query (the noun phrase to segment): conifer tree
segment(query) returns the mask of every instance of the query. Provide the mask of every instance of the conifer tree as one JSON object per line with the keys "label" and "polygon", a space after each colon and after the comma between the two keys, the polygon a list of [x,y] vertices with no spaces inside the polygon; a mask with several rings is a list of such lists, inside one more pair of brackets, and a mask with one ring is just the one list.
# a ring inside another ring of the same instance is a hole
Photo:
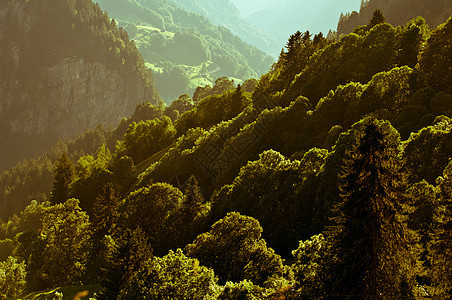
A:
{"label": "conifer tree", "polygon": [[197,179],[195,176],[191,176],[185,186],[184,196],[185,194],[184,205],[181,220],[177,223],[180,228],[181,238],[183,242],[182,244],[187,244],[193,241],[196,236],[208,229],[206,222],[210,211],[210,207],[205,201]]}
{"label": "conifer tree", "polygon": [[435,215],[435,224],[436,230],[431,234],[430,247],[432,251],[432,274],[433,284],[435,288],[435,296],[438,296],[444,299],[452,297],[452,162],[450,162],[444,171],[443,177],[439,177],[439,205],[436,210]]}
{"label": "conifer tree", "polygon": [[241,111],[242,102],[243,96],[243,89],[241,85],[239,84],[231,96],[231,101],[230,105],[227,109],[226,114],[226,119],[231,119],[238,115]]}
{"label": "conifer tree", "polygon": [[402,179],[399,172],[401,165],[399,158],[400,137],[397,131],[387,122],[377,120],[373,118],[367,118],[353,126],[356,131],[356,143],[349,152],[349,158],[344,167],[342,176],[341,195],[343,201],[340,206],[340,213],[336,221],[336,230],[339,249],[342,260],[337,285],[337,292],[341,295],[374,296],[382,295],[389,296],[411,296],[412,280],[411,274],[412,262],[411,255],[407,248],[408,243],[405,228],[401,222],[399,213],[400,203],[404,196],[401,190]]}
{"label": "conifer tree", "polygon": [[134,230],[126,229],[121,235],[117,236],[116,240],[109,245],[111,249],[107,256],[107,261],[105,267],[101,269],[102,273],[99,280],[103,288],[96,299],[117,299],[122,289],[126,288],[131,282],[131,281],[143,267],[145,263],[153,257],[152,253],[152,249],[145,234],[139,226]]}
{"label": "conifer tree", "polygon": [[380,9],[376,9],[373,14],[372,18],[369,24],[370,29],[371,28],[381,23],[383,23],[385,22],[385,18],[381,10]]}
{"label": "conifer tree", "polygon": [[99,267],[105,263],[105,255],[107,251],[105,243],[105,239],[106,235],[113,235],[116,223],[119,216],[118,209],[120,201],[116,194],[113,184],[108,183],[104,188],[101,194],[99,194],[94,203],[93,206],[94,215],[91,224],[91,235],[92,251],[91,251],[87,267],[88,271],[88,275],[91,275],[95,278],[89,278],[94,281],[98,281],[96,277],[100,275]]}
{"label": "conifer tree", "polygon": [[70,196],[70,185],[74,179],[74,164],[69,158],[66,153],[63,153],[57,162],[54,173],[55,175],[55,179],[51,195],[51,200],[50,198],[52,204],[56,204],[65,202]]}
{"label": "conifer tree", "polygon": [[204,203],[204,198],[200,189],[198,181],[195,176],[191,176],[187,182],[184,195],[186,196],[186,204],[187,204],[193,207],[199,206],[200,204]]}
{"label": "conifer tree", "polygon": [[101,238],[105,235],[113,233],[114,226],[119,215],[118,208],[120,201],[116,194],[114,187],[112,183],[108,183],[104,188],[102,192],[96,199],[93,206],[94,214],[92,223],[93,235],[95,235],[99,238]]}
{"label": "conifer tree", "polygon": [[302,42],[302,34],[299,30],[297,32],[291,35],[285,47],[286,49],[283,56],[285,61],[288,62],[292,61],[297,58],[297,53],[299,50],[300,46]]}
{"label": "conifer tree", "polygon": [[[299,31],[291,35],[285,47],[286,51],[282,53],[282,67],[280,79],[283,83],[284,88],[287,88],[293,80],[295,76],[303,70],[306,66],[311,56],[315,51],[315,47],[313,47],[313,42],[311,39],[312,36],[309,31],[302,33]],[[319,35],[318,39],[321,37]]]}

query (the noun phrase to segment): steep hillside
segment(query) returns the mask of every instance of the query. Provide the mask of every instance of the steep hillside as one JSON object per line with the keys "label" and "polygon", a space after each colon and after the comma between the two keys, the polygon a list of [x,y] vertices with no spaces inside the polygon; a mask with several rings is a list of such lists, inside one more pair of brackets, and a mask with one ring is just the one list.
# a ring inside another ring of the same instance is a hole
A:
{"label": "steep hillside", "polygon": [[237,83],[250,78],[255,78],[267,71],[273,61],[271,57],[255,47],[246,43],[222,26],[217,26],[210,23],[206,17],[190,12],[167,0],[163,1],[159,0],[98,0],[99,5],[120,23],[128,32],[131,38],[135,40],[137,46],[146,61],[146,65],[154,71],[156,84],[160,93],[166,102],[177,98],[182,92],[192,94],[199,85],[212,85],[215,79],[223,76],[232,77]]}
{"label": "steep hillside", "polygon": [[434,28],[446,21],[452,12],[452,2],[448,0],[394,0],[390,1],[384,0],[363,0],[359,12],[359,13],[355,11],[341,15],[337,28],[338,34],[347,34],[353,31],[355,27],[367,24],[372,16],[373,12],[377,9],[380,9],[383,13],[387,22],[395,26],[401,25],[418,16],[422,16],[431,27]]}
{"label": "steep hillside", "polygon": [[[197,94],[201,100],[189,107],[188,95],[180,96],[178,107],[188,109],[174,122],[149,103],[140,105],[130,120],[122,120],[112,137],[118,140],[112,154],[104,144],[95,152],[81,156],[61,155],[55,164],[55,180],[49,201],[32,201],[20,214],[0,222],[0,270],[8,289],[0,289],[0,298],[17,298],[29,292],[79,284],[101,284],[95,299],[338,299],[350,294],[357,299],[375,298],[398,299],[448,299],[452,290],[452,246],[451,242],[452,190],[452,19],[431,31],[420,16],[398,28],[386,23],[376,14],[369,25],[359,27],[336,41],[326,40],[323,36],[297,32],[291,36],[278,62],[261,78],[236,87],[226,79],[219,79],[213,90],[222,90],[221,94],[200,87]],[[30,192],[39,183],[36,165],[45,164],[45,160],[34,165],[25,164],[0,177],[0,183],[7,184],[5,195],[21,178],[25,184],[15,192]],[[10,199],[0,204],[7,208],[20,207]],[[102,141],[104,133],[98,129],[95,140]],[[86,136],[76,143],[81,145],[93,139]]]}
{"label": "steep hillside", "polygon": [[171,0],[188,11],[189,11],[198,13],[208,18],[213,24],[223,26],[232,31],[232,33],[238,36],[243,40],[266,52],[275,56],[279,54],[281,50],[280,45],[277,41],[276,37],[266,32],[245,20],[235,5],[229,0],[226,1],[222,0]]}
{"label": "steep hillside", "polygon": [[[217,79],[214,87],[199,87],[192,98],[183,94],[168,107],[146,103],[139,104],[130,118],[123,118],[114,131],[99,126],[72,141],[57,144],[53,150],[39,159],[26,161],[0,175],[0,299],[17,299],[30,292],[91,284],[98,291],[93,299],[183,299],[206,300],[243,299],[450,299],[452,286],[452,16],[432,31],[421,16],[396,27],[384,21],[381,11],[376,10],[369,23],[335,39],[298,31],[292,34],[278,60],[265,75],[238,85],[225,77]],[[178,28],[169,16],[187,17],[179,10],[170,11],[160,0],[161,18],[145,10],[149,23],[140,26],[173,38],[168,51],[180,50],[178,58],[196,62],[199,57],[174,43],[188,40],[204,49],[202,37],[172,30]],[[42,28],[30,35],[39,41],[47,41],[48,31],[61,40],[67,36]],[[119,59],[126,39],[125,31],[118,30],[124,37],[117,44],[106,42]],[[63,21],[69,18],[60,11],[61,0],[47,0],[44,11],[56,8]],[[115,23],[105,17],[104,24],[116,29]],[[77,5],[76,16],[87,16]],[[121,59],[116,70],[129,65]],[[195,27],[200,16],[190,15]],[[136,13],[126,5],[121,11]],[[22,24],[29,24],[26,18],[19,18]],[[108,51],[99,53],[109,59]]]}
{"label": "steep hillside", "polygon": [[148,101],[157,104],[160,98],[154,85],[152,73],[145,69],[143,61],[134,44],[130,42],[126,32],[120,28],[103,13],[100,8],[89,0],[5,0],[0,3],[0,80],[0,152],[0,171],[27,157],[35,156],[55,143],[58,138],[71,137],[88,129],[93,128],[99,123],[107,125],[115,124],[124,116],[131,114],[137,103]]}

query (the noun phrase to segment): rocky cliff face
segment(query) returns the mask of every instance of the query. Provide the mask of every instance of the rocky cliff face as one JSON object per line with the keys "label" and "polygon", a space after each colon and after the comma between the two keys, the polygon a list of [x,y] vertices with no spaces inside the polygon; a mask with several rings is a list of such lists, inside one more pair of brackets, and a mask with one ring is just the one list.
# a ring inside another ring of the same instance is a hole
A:
{"label": "rocky cliff face", "polygon": [[[19,86],[14,86],[18,81],[3,82],[0,91],[0,113],[15,114],[15,118],[7,120],[6,125],[13,134],[25,135],[29,136],[51,132],[62,138],[73,136],[87,129],[95,127],[99,123],[103,124],[116,125],[122,117],[130,115],[138,102],[146,100],[145,89],[141,83],[132,82],[117,72],[100,63],[87,61],[81,57],[70,57],[62,59],[59,63],[40,71],[44,75],[41,79],[38,89],[32,94],[22,91]],[[11,111],[19,107],[19,111]]]}
{"label": "rocky cliff face", "polygon": [[[94,127],[99,124],[116,126],[121,118],[132,114],[136,105],[144,101],[158,102],[160,98],[152,81],[152,75],[144,70],[141,57],[136,51],[135,47],[116,27],[112,28],[109,19],[90,1],[86,0],[83,9],[94,15],[91,20],[77,18],[82,9],[73,7],[81,1],[64,0],[58,1],[60,6],[46,19],[48,2],[41,0],[3,0],[0,7],[0,172],[25,158],[36,155],[50,148],[58,138],[67,138],[72,137]],[[43,32],[47,28],[56,28],[54,32]],[[58,26],[69,28],[59,31]],[[79,39],[74,43],[73,36]],[[65,30],[71,34],[64,35]],[[60,12],[62,17],[58,18]]]}

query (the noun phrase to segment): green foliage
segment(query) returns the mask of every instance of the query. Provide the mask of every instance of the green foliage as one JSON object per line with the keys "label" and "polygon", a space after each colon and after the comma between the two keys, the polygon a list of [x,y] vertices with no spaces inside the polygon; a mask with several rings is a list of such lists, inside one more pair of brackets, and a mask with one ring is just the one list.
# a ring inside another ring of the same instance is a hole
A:
{"label": "green foliage", "polygon": [[15,213],[18,214],[33,200],[37,200],[41,202],[47,201],[51,196],[52,187],[55,180],[54,173],[58,159],[65,153],[70,157],[71,161],[75,161],[87,153],[95,153],[106,141],[111,133],[100,125],[93,130],[89,130],[70,140],[60,141],[53,146],[52,150],[45,153],[41,156],[33,159],[29,159],[17,164],[15,167],[4,172],[0,176],[0,208],[0,217],[6,219]]}
{"label": "green foliage", "polygon": [[42,290],[51,287],[80,283],[83,279],[88,255],[91,250],[90,240],[89,219],[86,213],[80,209],[79,201],[75,199],[70,199],[65,202],[51,206],[47,203],[37,204],[34,200],[20,216],[17,228],[13,232],[18,245],[15,255],[21,258],[26,264],[27,275],[26,279],[28,291]]}
{"label": "green foliage", "polygon": [[418,57],[426,41],[430,34],[428,27],[426,24],[424,18],[419,17],[409,22],[404,26],[402,28],[399,34],[400,38],[400,48],[398,52],[398,56],[397,60],[399,65],[406,65],[414,69],[418,61]]}
{"label": "green foliage", "polygon": [[99,276],[99,267],[105,263],[105,256],[108,249],[105,244],[105,239],[107,235],[110,236],[116,233],[117,222],[119,217],[119,213],[118,209],[120,200],[116,194],[113,184],[109,183],[103,189],[103,190],[96,199],[93,205],[93,217],[90,226],[91,233],[90,240],[92,247],[88,261],[87,269],[87,273],[94,278],[92,280],[97,280],[96,276]]}
{"label": "green foliage", "polygon": [[[133,116],[123,119],[115,131],[83,137],[83,148],[71,142],[61,143],[44,168],[28,162],[0,178],[5,196],[14,193],[17,176],[33,176],[32,170],[48,169],[60,155],[55,183],[63,182],[62,202],[54,205],[34,201],[19,215],[0,223],[0,246],[5,258],[12,255],[23,261],[29,290],[39,290],[62,284],[94,283],[98,274],[103,288],[98,299],[186,298],[253,299],[319,298],[346,294],[409,297],[425,289],[432,295],[445,298],[449,292],[450,200],[450,120],[448,116],[452,110],[449,94],[434,87],[423,70],[409,67],[417,64],[417,56],[428,34],[422,18],[398,28],[382,23],[357,28],[354,33],[330,44],[322,35],[294,34],[273,69],[259,81],[250,81],[237,86],[227,78],[219,78],[214,87],[199,88],[193,100],[185,93],[168,106],[143,103],[137,107]],[[188,39],[199,46],[196,33],[185,31],[177,39]],[[168,29],[173,26],[169,19],[150,18]],[[287,257],[294,248],[291,266],[284,266],[280,255]],[[301,96],[304,92],[313,93],[311,99]],[[73,172],[70,160],[78,160]],[[176,248],[185,247],[188,257]],[[121,138],[113,155],[109,152]],[[214,270],[224,287],[218,286]],[[4,203],[8,213],[14,209]],[[32,181],[27,178],[16,185]]]}
{"label": "green foliage", "polygon": [[365,83],[369,81],[375,73],[385,71],[389,71],[395,65],[395,52],[397,45],[397,31],[389,24],[384,23],[378,25],[367,31],[362,35],[358,35],[354,33],[345,36],[338,41],[327,46],[326,48],[316,52],[310,59],[307,65],[295,79],[290,88],[286,97],[295,98],[300,94],[306,96],[315,104],[331,90],[341,84],[347,83],[351,81]]}
{"label": "green foliage", "polygon": [[452,144],[451,136],[452,124],[451,120],[447,117],[438,117],[434,125],[426,127],[416,133],[411,135],[409,139],[404,143],[404,156],[406,160],[405,167],[410,180],[413,183],[420,181],[424,179],[431,184],[435,183],[437,177],[441,175],[442,172],[449,162]]}
{"label": "green foliage", "polygon": [[[133,284],[137,274],[145,269],[146,262],[153,257],[152,250],[145,233],[139,226],[135,230],[127,229],[119,234],[114,239],[108,238],[104,239],[108,250],[106,256],[106,263],[101,269],[101,275],[99,279],[102,289],[97,297],[99,299],[117,299],[123,293]],[[122,298],[127,298],[125,293]]]}
{"label": "green foliage", "polygon": [[93,207],[94,215],[91,226],[93,231],[93,235],[94,239],[98,238],[99,241],[106,235],[110,235],[114,232],[114,228],[116,224],[117,220],[119,216],[118,208],[121,200],[117,196],[113,185],[109,183],[104,188],[102,193],[97,197]]}
{"label": "green foliage", "polygon": [[334,271],[333,267],[337,264],[337,258],[334,254],[331,242],[326,240],[322,233],[311,237],[309,240],[299,242],[299,247],[292,252],[295,262],[291,267],[293,271],[297,289],[300,297],[320,298],[331,295],[329,291],[333,290],[331,284],[334,278]]}
{"label": "green foliage", "polygon": [[74,178],[74,166],[72,162],[68,157],[66,153],[63,154],[58,161],[55,168],[55,180],[51,196],[51,201],[53,204],[62,203],[66,201],[69,198],[70,186]]}
{"label": "green foliage", "polygon": [[436,194],[437,192],[437,188],[422,180],[409,188],[407,192],[410,207],[407,224],[410,229],[414,230],[417,235],[416,242],[411,248],[415,251],[419,251],[418,270],[417,269],[418,282],[422,284],[431,285],[429,274],[432,268],[432,260],[434,261],[433,257],[430,252],[429,243],[434,232],[434,220],[435,210],[439,205]]}
{"label": "green foliage", "polygon": [[132,158],[135,164],[136,164],[151,156],[174,142],[174,137],[176,132],[170,119],[166,116],[160,119],[149,120],[131,124],[124,137],[124,141],[118,144],[116,155],[120,157],[124,156],[128,156]]}
{"label": "green foliage", "polygon": [[4,261],[0,261],[0,299],[5,300],[19,297],[23,293],[25,285],[25,273],[26,275],[25,266],[25,262],[18,263],[16,259],[10,256]]}
{"label": "green foliage", "polygon": [[80,206],[91,216],[93,216],[93,204],[97,196],[102,189],[108,182],[112,181],[112,175],[111,171],[107,169],[112,159],[110,151],[105,145],[102,145],[97,152],[96,158],[88,154],[80,158],[75,168],[76,169],[77,177],[71,185],[71,196],[80,200]]}
{"label": "green foliage", "polygon": [[431,36],[428,40],[419,62],[419,69],[424,72],[427,81],[431,86],[439,91],[444,91],[448,93],[452,92],[451,82],[452,82],[451,68],[452,62],[452,49],[450,45],[452,41],[452,17],[445,23],[432,32]]}
{"label": "green foliage", "polygon": [[366,295],[396,295],[411,296],[413,291],[412,255],[408,249],[408,238],[404,226],[400,220],[400,203],[403,198],[400,174],[400,137],[396,130],[387,122],[383,122],[372,118],[366,118],[353,126],[357,140],[347,154],[349,158],[343,168],[341,191],[343,202],[340,206],[340,212],[336,219],[337,230],[333,235],[337,235],[341,261],[337,287],[339,294]]}
{"label": "green foliage", "polygon": [[143,298],[158,299],[214,299],[218,289],[217,280],[212,270],[200,265],[198,260],[185,256],[181,249],[174,251],[170,250],[169,253],[161,258],[156,257],[152,260],[147,260],[142,268],[132,280],[130,286],[122,291],[117,299],[139,299]]}
{"label": "green foliage", "polygon": [[174,100],[171,104],[171,105],[165,108],[164,114],[171,118],[172,122],[174,123],[180,116],[182,114],[193,109],[194,105],[193,101],[188,94],[182,94],[184,95],[180,95],[178,99]]}
{"label": "green foliage", "polygon": [[[149,102],[145,102],[137,105],[133,114],[133,115],[127,120],[131,122],[135,121],[136,122],[150,120],[161,118],[163,113],[162,108],[162,102],[157,106],[158,105],[153,105]],[[124,136],[125,132],[121,134]]]}
{"label": "green foliage", "polygon": [[196,238],[194,242],[186,247],[187,254],[191,257],[198,258],[202,265],[213,268],[220,279],[220,282],[235,281],[239,281],[247,279],[258,285],[262,285],[268,278],[274,275],[282,275],[283,268],[281,258],[274,253],[273,249],[267,247],[265,241],[261,238],[262,228],[257,220],[253,218],[240,215],[239,213],[229,213],[226,217],[213,225],[211,231],[200,235]]}
{"label": "green foliage", "polygon": [[95,158],[89,154],[84,156],[79,159],[75,167],[75,172],[76,178],[70,178],[73,180],[84,180],[92,176],[96,176],[104,170],[106,169],[112,158],[110,151],[105,145],[102,145],[97,152],[97,157]]}
{"label": "green foliage", "polygon": [[159,86],[159,90],[162,95],[165,99],[172,98],[176,95],[182,94],[188,90],[188,86],[190,82],[190,78],[186,71],[182,66],[174,65],[170,63],[166,63],[163,68],[163,73],[155,73],[155,81],[157,86]]}
{"label": "green foliage", "polygon": [[321,170],[328,154],[327,150],[313,149],[305,154],[301,162],[287,159],[279,153],[271,150],[263,152],[258,161],[250,162],[240,170],[232,185],[226,185],[213,197],[214,203],[221,216],[230,211],[236,211],[242,214],[251,216],[259,220],[264,229],[264,238],[277,252],[285,255],[296,246],[296,241],[310,236],[319,230],[319,224],[315,223],[317,209],[311,198],[315,195],[316,176]]}
{"label": "green foliage", "polygon": [[396,67],[387,72],[382,72],[374,75],[368,84],[366,89],[363,93],[358,104],[358,108],[362,114],[371,111],[388,111],[396,114],[410,102],[410,91],[415,82],[416,74],[414,70],[406,66],[402,67]]}
{"label": "green foliage", "polygon": [[434,291],[434,295],[444,298],[450,297],[452,290],[451,264],[452,260],[451,254],[452,244],[452,222],[451,218],[452,212],[452,164],[450,161],[444,171],[443,176],[439,178],[438,193],[439,199],[439,206],[436,207],[434,216],[435,231],[431,233],[430,248],[432,252],[432,270],[431,274],[433,281]]}
{"label": "green foliage", "polygon": [[193,109],[183,114],[176,124],[177,135],[180,136],[185,133],[188,129],[198,127],[206,129],[223,121],[229,120],[235,117],[244,110],[249,103],[249,100],[240,85],[233,92],[229,90],[217,96],[215,90],[219,89],[220,91],[231,87],[229,86],[221,88],[221,82],[218,82],[213,91],[208,94],[214,94],[199,101]]}
{"label": "green foliage", "polygon": [[43,251],[40,256],[42,260],[40,274],[48,283],[51,287],[74,284],[82,282],[90,247],[89,242],[89,219],[87,214],[79,208],[79,200],[73,199],[69,199],[64,203],[58,204],[50,207],[46,210],[42,220],[42,227],[40,239],[45,245]]}
{"label": "green foliage", "polygon": [[218,297],[218,299],[225,300],[256,300],[264,298],[264,292],[263,288],[253,284],[253,282],[249,281],[245,279],[245,280],[236,283],[234,282],[227,282],[222,292]]}
{"label": "green foliage", "polygon": [[282,65],[281,76],[280,80],[284,81],[284,88],[288,87],[292,79],[305,68],[310,57],[315,52],[316,48],[311,38],[311,34],[307,31],[302,34],[299,30],[295,34],[291,35],[285,47],[287,51],[283,52],[282,61],[277,62]]}
{"label": "green foliage", "polygon": [[122,196],[126,196],[126,195],[130,188],[136,180],[136,168],[134,164],[133,159],[128,156],[124,156],[118,159],[115,159],[111,168],[113,175],[113,179],[118,192]]}
{"label": "green foliage", "polygon": [[166,183],[156,183],[149,186],[137,190],[131,193],[121,204],[119,209],[127,227],[127,228],[134,229],[140,226],[148,236],[149,240],[153,247],[155,254],[160,255],[164,254],[170,249],[174,249],[179,246],[180,236],[183,232],[182,215],[182,206],[184,202],[184,196],[181,191]]}

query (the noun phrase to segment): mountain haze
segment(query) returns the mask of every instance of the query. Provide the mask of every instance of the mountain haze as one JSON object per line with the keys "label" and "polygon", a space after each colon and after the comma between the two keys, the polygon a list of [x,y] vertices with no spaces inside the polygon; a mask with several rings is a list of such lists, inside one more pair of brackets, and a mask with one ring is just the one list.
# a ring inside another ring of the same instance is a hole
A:
{"label": "mountain haze", "polygon": [[0,3],[0,79],[0,131],[1,157],[0,170],[13,165],[24,158],[34,156],[53,145],[59,138],[72,137],[101,123],[105,125],[114,125],[124,116],[131,114],[138,102],[149,101],[155,104],[161,100],[154,84],[152,73],[144,68],[144,63],[134,44],[129,40],[126,32],[116,26],[100,9],[89,0],[5,0]]}
{"label": "mountain haze", "polygon": [[394,0],[390,1],[382,0],[366,0],[362,2],[359,10],[355,10],[341,15],[337,28],[338,34],[347,34],[353,31],[354,28],[361,25],[366,25],[375,10],[380,9],[383,13],[387,22],[397,27],[418,16],[422,16],[431,27],[434,28],[446,21],[452,12],[452,2],[448,0]]}
{"label": "mountain haze", "polygon": [[276,37],[260,29],[243,18],[240,12],[234,4],[229,0],[171,0],[188,11],[189,11],[198,13],[206,17],[214,24],[224,26],[245,41],[266,52],[275,56],[278,55],[281,49]]}
{"label": "mountain haze", "polygon": [[238,0],[231,0],[239,9],[242,15],[248,22],[278,38],[278,45],[283,45],[290,35],[299,30],[303,32],[307,30],[315,34],[321,32],[326,36],[330,29],[335,30],[337,22],[342,11],[357,9],[359,8],[360,0],[345,0],[341,1],[331,0],[307,1],[299,0],[265,0],[261,1],[253,0],[242,1]]}
{"label": "mountain haze", "polygon": [[154,72],[156,84],[164,100],[168,102],[175,99],[181,94],[186,93],[192,94],[197,86],[212,85],[216,78],[225,76],[233,78],[236,82],[242,82],[247,79],[258,77],[268,70],[274,60],[269,55],[245,42],[224,27],[212,24],[207,18],[199,14],[187,11],[169,0],[98,0],[99,5],[121,24],[135,41],[147,64]]}

